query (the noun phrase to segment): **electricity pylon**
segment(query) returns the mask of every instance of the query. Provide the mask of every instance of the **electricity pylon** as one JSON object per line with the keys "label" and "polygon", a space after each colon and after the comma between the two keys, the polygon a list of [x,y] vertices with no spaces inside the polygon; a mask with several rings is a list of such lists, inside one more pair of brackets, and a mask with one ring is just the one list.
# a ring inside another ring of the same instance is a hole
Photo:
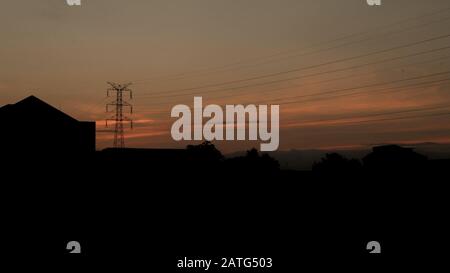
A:
{"label": "electricity pylon", "polygon": [[[129,93],[129,98],[132,99],[132,90],[128,88],[132,83],[122,84],[118,84],[110,82],[106,82],[112,87],[107,89],[107,96],[109,97],[111,92],[115,92],[116,96],[115,101],[106,104],[106,113],[114,112],[114,115],[110,118],[106,118],[106,127],[108,127],[108,121],[114,121],[115,125],[114,136],[114,148],[124,148],[125,146],[124,125],[124,121],[129,123],[133,129],[133,121],[128,117],[123,115],[123,107],[129,107],[131,115],[133,112],[133,107],[131,104],[124,100],[123,95],[124,91]],[[110,111],[109,108],[110,106],[114,106],[114,110]]]}

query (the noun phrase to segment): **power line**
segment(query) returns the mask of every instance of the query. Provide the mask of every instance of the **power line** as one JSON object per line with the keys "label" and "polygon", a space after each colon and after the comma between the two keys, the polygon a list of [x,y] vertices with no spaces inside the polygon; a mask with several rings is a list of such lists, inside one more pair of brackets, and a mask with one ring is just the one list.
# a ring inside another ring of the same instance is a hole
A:
{"label": "power line", "polygon": [[[442,83],[450,81],[450,77],[448,78],[442,79],[424,82],[416,83],[395,87],[384,88],[376,90],[365,90],[351,93],[336,95],[332,97],[313,98],[306,100],[300,100],[295,102],[296,104],[303,103],[307,103],[325,100],[332,99],[340,97],[344,97],[358,95],[366,93],[377,92],[377,94],[384,93],[396,93],[405,90],[409,90],[414,87],[423,87],[440,86]],[[152,114],[162,114],[168,111],[153,111]],[[250,102],[254,104],[266,103],[267,101],[256,101]],[[221,105],[222,109],[226,105]],[[244,104],[249,104],[247,103],[241,103]],[[391,91],[394,90],[394,92]]]}
{"label": "power line", "polygon": [[352,74],[341,77],[324,80],[321,80],[305,84],[306,83],[293,85],[287,87],[271,89],[262,91],[261,93],[274,92],[275,92],[290,88],[308,86],[326,83],[328,83],[341,80],[346,79],[368,75],[370,75],[379,72],[384,72],[388,70],[391,70],[400,68],[404,69],[411,66],[415,65],[419,65],[423,64],[432,63],[437,61],[441,62],[449,58],[450,58],[450,55],[446,56],[441,56],[437,58],[420,62],[411,63],[409,64],[396,66],[385,68],[380,69],[368,72],[356,74]]}
{"label": "power line", "polygon": [[[302,102],[311,102],[324,100],[349,96],[373,92],[378,90],[365,90],[363,91],[353,92],[353,93],[337,95],[330,97],[312,99],[301,101]],[[410,84],[405,86],[401,86],[401,88],[411,87],[428,86],[429,84],[440,83],[450,80],[450,78],[448,78],[443,80],[431,81],[422,83],[418,83]],[[280,89],[271,90],[267,90],[261,93],[275,92],[284,89],[292,88],[306,85],[295,85],[291,86]],[[345,77],[337,78],[329,80],[329,82],[342,79],[355,77],[356,76],[361,76],[359,75],[351,75]],[[316,84],[320,84],[328,81],[320,81],[312,83],[311,83],[307,85],[306,86],[308,86]],[[398,89],[400,87],[393,87],[391,88],[383,88],[382,91],[390,90],[394,89]],[[220,98],[232,97],[236,95],[231,95],[229,96],[221,96]],[[264,101],[262,102],[268,102],[268,100]],[[376,74],[376,71],[372,72]],[[261,101],[257,102],[261,104]],[[247,102],[250,103],[255,103],[253,102]],[[447,56],[448,59],[450,56]]]}
{"label": "power line", "polygon": [[416,109],[407,109],[395,111],[376,113],[367,114],[350,116],[338,118],[336,119],[322,119],[318,120],[302,121],[298,121],[295,123],[307,123],[328,122],[332,121],[331,122],[343,120],[354,119],[366,118],[382,116],[396,115],[401,114],[419,112],[427,111],[431,111],[449,108],[450,106],[449,104],[441,104],[443,105],[439,105],[424,107]]}
{"label": "power line", "polygon": [[[349,119],[354,119],[369,118],[383,116],[393,116],[401,114],[413,113],[420,112],[425,112],[446,109],[450,107],[450,105],[446,104],[441,105],[425,107],[417,109],[408,109],[396,111],[392,111],[384,113],[376,113],[344,117],[335,119],[330,119],[310,120],[294,122],[285,125],[284,127],[297,127],[312,126],[318,123],[335,122],[335,124],[326,124],[325,126],[356,125],[358,124],[374,122],[392,121],[410,119],[432,117],[439,116],[450,115],[450,112],[444,112],[424,114],[411,116],[391,117],[387,117],[378,119],[374,119],[353,121],[349,121]],[[324,126],[323,124],[320,126]],[[248,123],[248,121],[245,122]]]}
{"label": "power line", "polygon": [[[450,112],[446,112],[442,113],[431,113],[427,115],[420,115],[401,117],[387,118],[377,119],[358,121],[353,121],[343,122],[336,124],[329,124],[328,126],[350,125],[356,125],[366,123],[377,122],[392,121],[409,119],[424,118],[429,117],[444,116],[450,115]],[[301,125],[299,125],[295,127],[301,127]],[[309,125],[304,125],[307,126]]]}
{"label": "power line", "polygon": [[[287,104],[296,103],[297,101],[284,102],[281,100],[286,100],[296,98],[312,97],[325,95],[361,89],[366,88],[370,88],[375,87],[408,81],[424,79],[438,76],[448,74],[450,73],[450,69],[449,71],[435,73],[419,76],[390,81],[384,82],[379,82],[371,84],[354,87],[351,87],[326,91],[317,93],[300,95],[268,100],[262,100],[257,103],[280,103]],[[159,102],[159,104],[155,103],[154,105],[161,105]],[[254,103],[256,102],[251,102]]]}
{"label": "power line", "polygon": [[[201,94],[214,93],[224,91],[228,91],[242,89],[252,87],[263,86],[278,83],[289,81],[296,80],[328,74],[347,71],[371,65],[374,65],[389,62],[422,55],[450,49],[450,46],[448,46],[439,48],[420,52],[397,57],[384,59],[378,61],[361,64],[343,68],[319,72],[288,78],[271,81],[268,82],[258,83],[242,86],[225,88],[213,90],[202,91]],[[197,92],[193,93],[187,93],[166,95],[154,96],[144,96],[144,98],[150,97],[154,99],[155,98],[164,98],[185,96],[190,95],[195,95],[199,93]],[[303,85],[294,85],[294,87],[301,86]],[[282,89],[272,90],[275,91]]]}
{"label": "power line", "polygon": [[[309,46],[302,49],[303,50],[343,40],[364,35],[369,33],[372,34],[377,31],[394,26],[407,22],[416,20],[444,13],[450,10],[450,7],[445,9],[441,9],[434,12],[397,21],[386,25],[373,28],[372,29],[343,36],[330,40],[324,42],[320,42]],[[192,73],[208,71],[208,70],[215,69],[215,70],[211,72],[222,72],[227,71],[225,69],[231,69],[237,65],[245,64],[245,61],[239,61],[237,62],[217,67],[201,69],[183,73],[164,79],[174,79],[179,78],[187,74],[192,74]],[[299,49],[293,50],[276,53],[265,57],[255,58],[253,59],[264,59],[271,58],[292,52],[299,51]],[[298,56],[308,55],[321,52],[319,51],[321,50],[313,52],[296,54]],[[144,83],[150,80],[147,79],[135,80],[134,83]],[[433,21],[424,25],[432,24],[440,21]],[[253,63],[251,66],[258,65],[262,63]],[[362,42],[366,40],[356,41],[355,43]],[[350,44],[345,44],[337,47],[345,46]],[[329,48],[325,50],[336,49],[334,48]],[[445,21],[450,18],[444,18]],[[425,26],[423,25],[419,25],[418,27]],[[286,56],[291,58],[292,56]]]}
{"label": "power line", "polygon": [[288,70],[275,73],[272,73],[259,76],[230,81],[188,88],[171,90],[160,92],[153,93],[152,95],[159,94],[176,93],[178,92],[196,90],[211,87],[215,87],[222,86],[230,84],[243,82],[273,77],[285,74],[307,70],[324,66],[348,61],[362,58],[400,49],[414,46],[438,40],[444,39],[450,37],[450,33],[445,35],[442,35],[411,43],[393,47],[364,54],[351,57],[343,58],[318,64],[305,67]]}
{"label": "power line", "polygon": [[[374,87],[397,83],[414,80],[417,80],[432,77],[448,74],[450,73],[450,70],[447,71],[420,76],[408,78],[397,80],[379,83],[377,83],[366,85],[355,87],[346,88],[327,91],[318,93],[301,95],[289,97],[277,99],[273,99],[272,102],[274,102],[287,99],[291,99],[308,97],[324,95],[332,94],[337,93],[354,90]],[[280,102],[278,103],[289,104],[295,103],[298,101],[291,101],[287,102]]]}
{"label": "power line", "polygon": [[[241,66],[237,68],[245,68],[259,66],[268,64],[285,60],[291,60],[292,58],[306,56],[329,51],[336,49],[345,47],[351,45],[353,45],[370,41],[380,37],[370,37],[362,39],[355,41],[353,41],[342,44],[321,49],[310,52],[291,55],[285,56],[283,58],[279,58],[274,60],[265,61],[257,63]],[[381,37],[388,37],[393,34],[400,33],[415,29],[420,28],[444,21],[449,20],[450,17],[447,17],[440,20],[433,21],[428,23],[399,30],[393,31],[386,33],[382,34]],[[236,68],[232,68],[230,69],[217,71],[221,72],[232,71],[230,70],[236,71]],[[209,74],[211,73],[206,73]]]}
{"label": "power line", "polygon": [[[320,98],[316,98],[307,100],[296,101],[295,104],[302,103],[306,103],[326,100],[338,98],[347,97],[364,94],[375,92],[378,92],[375,94],[390,93],[388,94],[397,93],[406,90],[410,90],[410,88],[417,87],[427,87],[438,86],[442,85],[442,83],[450,81],[450,78],[446,78],[444,79],[412,84],[396,87],[386,88],[378,90],[367,90],[350,93]],[[394,92],[387,92],[391,90],[394,90]]]}

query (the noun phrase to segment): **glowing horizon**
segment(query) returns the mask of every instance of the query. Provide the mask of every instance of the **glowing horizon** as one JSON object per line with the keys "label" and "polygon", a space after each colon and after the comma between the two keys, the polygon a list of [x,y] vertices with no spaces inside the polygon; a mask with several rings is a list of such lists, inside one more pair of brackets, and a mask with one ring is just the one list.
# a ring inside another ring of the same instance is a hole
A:
{"label": "glowing horizon", "polygon": [[[434,1],[432,5],[420,0],[387,2],[376,8],[370,7],[362,1],[271,1],[267,0],[235,2],[227,1],[138,1],[132,4],[119,0],[85,1],[81,7],[69,7],[62,1],[33,1],[17,0],[4,3],[0,15],[0,29],[4,35],[0,50],[3,64],[0,68],[0,105],[14,103],[32,94],[79,120],[97,121],[97,150],[111,146],[113,135],[104,127],[105,105],[113,98],[106,98],[107,81],[132,82],[135,129],[126,131],[127,147],[185,147],[190,142],[174,142],[170,136],[170,109],[177,104],[191,105],[194,95],[202,96],[207,104],[280,104],[280,150],[338,147],[363,147],[376,143],[450,143],[450,31],[450,7],[445,0]],[[214,143],[226,153],[259,146],[259,142]]]}

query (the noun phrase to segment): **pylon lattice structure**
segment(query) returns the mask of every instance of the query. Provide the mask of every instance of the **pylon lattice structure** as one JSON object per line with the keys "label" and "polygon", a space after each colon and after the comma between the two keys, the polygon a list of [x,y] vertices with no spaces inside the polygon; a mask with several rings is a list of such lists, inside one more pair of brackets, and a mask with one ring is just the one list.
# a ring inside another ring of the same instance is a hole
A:
{"label": "pylon lattice structure", "polygon": [[[125,148],[124,122],[130,123],[132,129],[133,127],[133,121],[128,117],[124,115],[124,108],[129,108],[130,114],[134,113],[133,112],[133,105],[124,100],[124,93],[128,93],[131,100],[132,98],[132,90],[128,88],[132,83],[123,84],[119,84],[108,82],[110,86],[107,90],[107,96],[110,97],[111,93],[115,93],[116,98],[115,101],[106,104],[106,112],[109,113],[113,112],[115,114],[111,117],[106,119],[106,127],[108,127],[108,121],[114,121],[115,126],[114,135],[114,148]],[[114,108],[114,110],[110,110],[110,106]]]}

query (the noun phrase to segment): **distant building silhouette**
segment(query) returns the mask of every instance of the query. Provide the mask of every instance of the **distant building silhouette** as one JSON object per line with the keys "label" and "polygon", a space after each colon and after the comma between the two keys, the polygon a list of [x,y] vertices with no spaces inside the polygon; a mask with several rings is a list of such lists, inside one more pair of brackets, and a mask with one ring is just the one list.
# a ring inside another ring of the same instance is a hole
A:
{"label": "distant building silhouette", "polygon": [[12,155],[22,156],[60,155],[71,155],[95,152],[96,127],[95,122],[83,122],[75,119],[55,108],[34,96],[30,96],[14,104],[6,105],[0,108],[0,119],[2,126],[2,131],[0,139],[1,150]]}
{"label": "distant building silhouette", "polygon": [[415,170],[419,170],[416,168],[422,168],[426,166],[427,158],[425,156],[415,152],[412,148],[407,148],[396,145],[385,145],[383,146],[373,147],[373,151],[362,159],[365,167],[369,170],[382,171],[386,171]]}

